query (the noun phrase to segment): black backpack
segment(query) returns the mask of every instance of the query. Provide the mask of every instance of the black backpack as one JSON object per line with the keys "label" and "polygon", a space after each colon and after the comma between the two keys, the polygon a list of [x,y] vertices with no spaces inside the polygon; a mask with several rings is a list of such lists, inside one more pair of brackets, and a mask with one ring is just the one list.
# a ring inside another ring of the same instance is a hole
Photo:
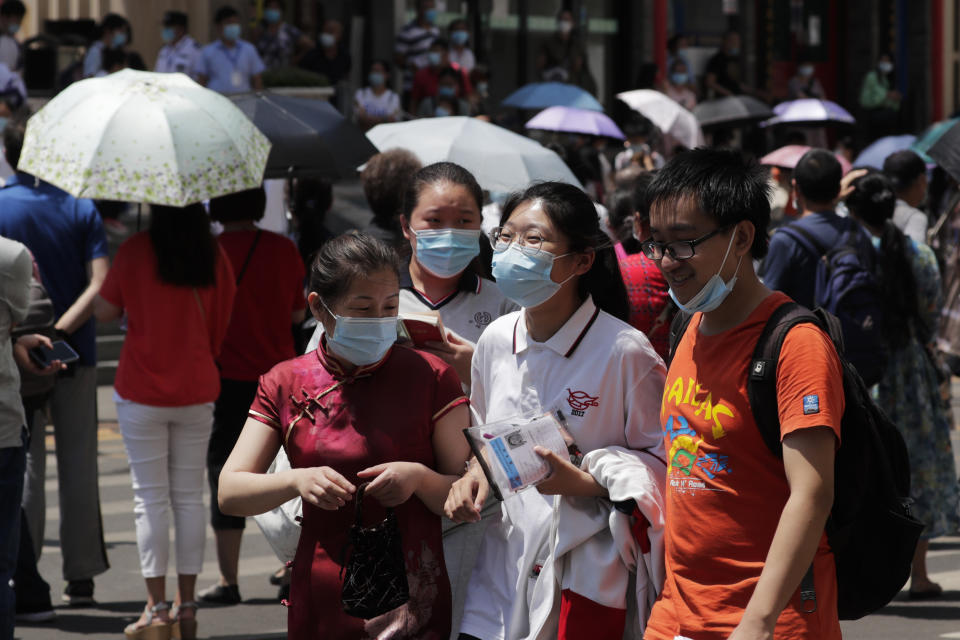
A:
{"label": "black backpack", "polygon": [[844,356],[853,364],[868,387],[880,382],[887,365],[888,357],[883,332],[883,304],[881,291],[875,272],[875,261],[872,255],[864,256],[858,249],[857,235],[863,233],[855,221],[848,219],[848,228],[840,237],[836,245],[829,249],[824,247],[815,236],[796,224],[784,226],[779,231],[788,235],[807,251],[817,257],[815,284],[814,306],[823,308],[839,319],[845,346]]}
{"label": "black backpack", "polygon": [[[802,323],[814,324],[830,336],[838,352],[843,369],[845,408],[841,423],[842,443],[836,455],[834,501],[826,526],[828,540],[835,557],[838,586],[838,611],[840,620],[855,620],[882,608],[900,591],[910,575],[913,554],[924,525],[911,515],[909,460],[905,443],[897,428],[872,400],[867,387],[855,368],[843,355],[843,338],[840,321],[826,310],[818,309],[812,312],[793,302],[787,302],[777,308],[768,321],[757,343],[748,374],[747,389],[752,412],[763,440],[777,458],[782,459],[776,387],[777,364],[784,339],[791,328]],[[670,335],[670,360],[692,317],[682,313],[675,318]],[[816,599],[812,564],[800,586],[802,599],[815,611]]]}

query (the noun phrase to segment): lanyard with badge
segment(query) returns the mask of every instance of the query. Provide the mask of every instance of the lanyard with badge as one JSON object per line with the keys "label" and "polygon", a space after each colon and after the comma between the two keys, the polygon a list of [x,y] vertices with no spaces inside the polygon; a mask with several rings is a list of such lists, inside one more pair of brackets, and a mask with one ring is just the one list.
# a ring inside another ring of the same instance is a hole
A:
{"label": "lanyard with badge", "polygon": [[243,75],[238,67],[242,53],[239,43],[235,43],[232,48],[233,50],[232,54],[230,48],[223,45],[222,49],[231,66],[230,82],[232,87],[237,88],[243,87]]}

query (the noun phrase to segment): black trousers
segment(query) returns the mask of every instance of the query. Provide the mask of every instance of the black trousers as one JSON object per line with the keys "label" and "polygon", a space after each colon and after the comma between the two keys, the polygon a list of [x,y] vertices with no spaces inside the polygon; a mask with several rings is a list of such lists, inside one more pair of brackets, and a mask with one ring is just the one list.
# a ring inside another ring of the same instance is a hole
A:
{"label": "black trousers", "polygon": [[208,447],[207,460],[208,479],[211,492],[211,524],[214,530],[245,529],[245,518],[226,515],[221,512],[218,505],[218,486],[221,470],[235,445],[246,421],[249,409],[255,397],[258,386],[258,381],[240,381],[221,378],[221,391],[214,408],[214,418],[211,436]]}

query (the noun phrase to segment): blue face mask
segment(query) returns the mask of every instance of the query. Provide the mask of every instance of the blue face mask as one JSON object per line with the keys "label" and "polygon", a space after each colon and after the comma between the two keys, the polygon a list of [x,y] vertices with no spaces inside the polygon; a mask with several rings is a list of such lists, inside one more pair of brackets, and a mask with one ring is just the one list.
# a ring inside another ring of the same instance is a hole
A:
{"label": "blue face mask", "polygon": [[321,299],[320,302],[335,320],[334,335],[326,334],[326,345],[333,354],[354,365],[363,366],[379,362],[387,353],[397,338],[397,316],[392,316],[381,318],[361,318],[340,316],[333,313]]}
{"label": "blue face mask", "polygon": [[235,41],[239,39],[241,35],[241,25],[237,23],[231,23],[233,24],[228,24],[223,27],[223,39],[229,41]]}
{"label": "blue face mask", "polygon": [[455,88],[448,86],[439,86],[437,90],[437,96],[445,98],[453,98],[456,96],[456,92]]}
{"label": "blue face mask", "polygon": [[323,47],[328,48],[334,47],[337,43],[336,38],[333,34],[327,33],[320,33],[320,42]]}
{"label": "blue face mask", "polygon": [[442,106],[438,106],[435,110],[435,117],[447,117],[451,115],[450,110]]}
{"label": "blue face mask", "polygon": [[414,232],[417,241],[416,252],[416,261],[429,272],[441,278],[450,278],[460,274],[479,253],[479,244],[480,230],[450,229],[430,229]]}
{"label": "blue face mask", "polygon": [[7,26],[7,31],[10,36],[14,35],[18,33],[21,27],[20,23],[12,23]]}
{"label": "blue face mask", "polygon": [[462,30],[458,30],[451,33],[450,40],[454,45],[461,46],[465,45],[469,39],[469,35],[467,31]]}
{"label": "blue face mask", "polygon": [[268,8],[263,10],[263,18],[266,23],[270,24],[274,24],[279,23],[282,19],[282,13],[279,9],[273,8]]}
{"label": "blue face mask", "polygon": [[488,95],[489,86],[487,82],[478,82],[476,85],[476,91],[481,95]]}
{"label": "blue face mask", "polygon": [[685,73],[675,72],[677,73],[672,73],[670,77],[672,84],[677,85],[683,85],[687,84],[687,74]]}
{"label": "blue face mask", "polygon": [[424,17],[426,21],[430,24],[436,24],[438,13],[436,9],[427,9],[424,13]]}
{"label": "blue face mask", "polygon": [[[729,282],[724,282],[720,274],[728,256],[736,234],[733,234],[718,272],[710,279],[698,293],[685,303],[680,302],[671,288],[668,293],[676,305],[683,311],[689,314],[712,311],[719,307],[733,289],[737,280],[737,276],[732,277]],[[737,266],[738,273],[742,257]]]}
{"label": "blue face mask", "polygon": [[163,42],[167,44],[171,43],[174,39],[176,34],[174,29],[171,27],[163,27],[161,34],[161,38]]}
{"label": "blue face mask", "polygon": [[127,34],[122,31],[115,33],[112,38],[111,43],[111,48],[118,48],[124,46],[127,42]]}
{"label": "blue face mask", "polygon": [[561,283],[554,282],[550,277],[555,260],[570,254],[556,256],[543,250],[532,256],[525,255],[516,244],[510,244],[506,250],[494,254],[492,264],[492,272],[498,287],[505,296],[524,308],[531,308],[539,306],[551,298],[569,278]]}
{"label": "blue face mask", "polygon": [[385,81],[385,77],[383,73],[377,72],[369,72],[368,80],[371,86],[378,87],[384,85]]}
{"label": "blue face mask", "polygon": [[442,54],[438,52],[429,52],[427,55],[428,63],[432,66],[439,66],[442,61]]}
{"label": "blue face mask", "polygon": [[2,132],[5,128],[10,118],[6,117],[0,117],[0,132]]}

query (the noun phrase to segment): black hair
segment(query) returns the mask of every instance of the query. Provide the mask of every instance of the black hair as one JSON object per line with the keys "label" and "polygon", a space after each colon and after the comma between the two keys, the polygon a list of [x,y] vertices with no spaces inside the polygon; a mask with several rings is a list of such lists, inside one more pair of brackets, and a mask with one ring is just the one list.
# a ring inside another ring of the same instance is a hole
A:
{"label": "black hair", "polygon": [[448,30],[453,32],[455,25],[462,25],[468,28],[468,23],[466,19],[462,17],[452,19],[448,25]]}
{"label": "black hair", "polygon": [[217,242],[211,232],[209,218],[200,202],[182,208],[152,204],[149,236],[157,261],[157,275],[162,282],[176,286],[193,287],[208,287],[216,284],[216,262],[218,254]]}
{"label": "black hair", "polygon": [[642,172],[636,179],[633,184],[633,199],[635,211],[639,216],[641,222],[649,223],[651,202],[650,197],[650,186],[658,174],[658,170]]}
{"label": "black hair", "polygon": [[291,197],[291,213],[296,222],[297,230],[297,247],[304,264],[310,264],[316,251],[328,240],[329,234],[324,225],[325,217],[333,202],[332,187],[330,183],[323,180],[312,178],[299,178],[294,181]]}
{"label": "black hair", "polygon": [[209,205],[209,213],[212,220],[223,223],[246,221],[257,221],[263,218],[266,205],[266,195],[263,186],[229,194],[211,199]]}
{"label": "black hair", "polygon": [[426,186],[439,183],[449,183],[465,187],[476,203],[479,211],[483,206],[483,191],[471,172],[456,163],[448,162],[438,162],[423,167],[413,175],[408,184],[404,194],[402,212],[409,222],[411,216],[418,203],[420,195]]}
{"label": "black hair", "polygon": [[25,101],[24,95],[17,89],[12,87],[0,92],[0,101],[7,106],[11,114],[15,113],[19,110],[24,107]]}
{"label": "black hair", "polygon": [[770,221],[769,184],[767,171],[754,160],[734,150],[701,147],[676,155],[660,170],[647,188],[646,197],[650,208],[675,208],[689,198],[708,216],[715,220],[720,227],[728,227],[743,221],[750,222],[756,230],[750,251],[753,258],[762,259],[768,251],[768,229]]}
{"label": "black hair", "polygon": [[896,191],[900,192],[911,187],[918,178],[926,173],[926,165],[921,157],[912,150],[907,149],[890,154],[884,161],[882,170],[891,180]]}
{"label": "black hair", "polygon": [[17,171],[17,165],[19,161],[23,144],[27,119],[26,117],[16,117],[10,119],[4,129],[3,134],[4,153],[7,161],[11,168]]}
{"label": "black hair", "polygon": [[685,38],[685,34],[678,32],[673,35],[668,39],[667,44],[667,50],[674,54],[677,50],[677,45],[680,39]]}
{"label": "black hair", "polygon": [[103,17],[100,27],[101,36],[107,31],[111,31],[125,28],[129,28],[129,23],[126,18],[116,13],[108,13]]}
{"label": "black hair", "polygon": [[616,238],[621,243],[632,237],[633,225],[633,215],[635,211],[634,195],[632,190],[618,188],[609,195],[606,201],[609,225]]}
{"label": "black hair", "polygon": [[223,5],[215,11],[214,20],[215,24],[220,25],[225,21],[234,17],[238,17],[239,15],[238,11],[233,7],[229,5]]}
{"label": "black hair", "polygon": [[384,73],[389,77],[391,70],[391,65],[386,59],[382,58],[376,58],[371,60],[368,66],[368,71],[372,69],[373,65],[378,64],[382,65],[384,69]]}
{"label": "black hair", "polygon": [[824,149],[812,149],[804,154],[796,165],[793,175],[799,193],[807,200],[813,203],[822,204],[832,202],[839,194],[842,175],[842,168],[840,162],[834,154]]}
{"label": "black hair", "polygon": [[490,67],[484,64],[476,64],[469,74],[471,82],[475,82],[481,77],[486,78],[488,81],[491,77],[491,72]]}
{"label": "black hair", "polygon": [[880,250],[877,261],[877,273],[882,295],[889,312],[884,314],[884,332],[886,340],[895,348],[902,348],[908,344],[911,322],[919,323],[920,317],[911,257],[908,253],[909,240],[892,222],[896,199],[893,183],[887,176],[875,169],[852,182],[853,191],[846,199],[847,206],[852,216],[877,230],[882,230]]}
{"label": "black hair", "polygon": [[23,18],[26,13],[26,7],[21,0],[4,0],[2,4],[0,4],[0,16],[11,17],[16,17]]}
{"label": "black hair", "polygon": [[629,303],[616,256],[607,236],[600,228],[597,212],[594,204],[582,190],[570,184],[559,182],[542,182],[510,195],[503,206],[500,224],[505,224],[513,213],[522,203],[537,200],[541,202],[542,208],[558,231],[567,239],[570,252],[584,252],[591,249],[595,251],[595,258],[590,270],[578,279],[578,294],[582,300],[590,294],[598,308],[626,322],[629,315]]}
{"label": "black hair", "polygon": [[385,243],[374,237],[355,231],[351,231],[327,242],[320,248],[311,264],[309,278],[309,291],[317,293],[323,302],[331,308],[347,293],[355,279],[366,277],[378,271],[388,269],[399,277],[399,259],[397,253]]}
{"label": "black hair", "polygon": [[443,38],[438,37],[432,41],[429,48],[431,49],[435,47],[441,48],[445,51],[449,51],[449,44],[447,40]]}
{"label": "black hair", "polygon": [[679,66],[684,66],[689,74],[690,70],[685,60],[679,57],[675,57],[670,67],[669,71],[672,73],[676,71]]}
{"label": "black hair", "polygon": [[165,13],[162,22],[163,26],[178,26],[188,29],[188,16],[185,12],[171,10]]}
{"label": "black hair", "polygon": [[411,152],[405,149],[395,148],[376,154],[368,160],[360,176],[367,202],[376,219],[381,226],[394,227],[398,216],[402,210],[404,191],[411,182],[412,178],[422,167],[420,160]]}
{"label": "black hair", "polygon": [[128,64],[128,57],[126,52],[121,48],[115,48],[105,47],[102,54],[102,62],[101,66],[104,71],[108,72],[115,66],[119,65],[123,67]]}

